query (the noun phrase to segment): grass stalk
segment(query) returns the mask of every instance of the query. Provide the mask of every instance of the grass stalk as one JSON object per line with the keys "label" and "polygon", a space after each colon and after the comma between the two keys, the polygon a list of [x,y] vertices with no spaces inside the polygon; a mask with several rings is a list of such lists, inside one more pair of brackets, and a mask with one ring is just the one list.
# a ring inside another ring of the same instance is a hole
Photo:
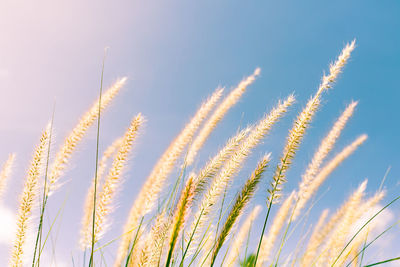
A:
{"label": "grass stalk", "polygon": [[92,232],[91,249],[89,263],[89,267],[91,267],[94,265],[93,261],[95,241],[95,230],[96,210],[97,188],[98,171],[99,151],[100,132],[101,110],[101,104],[103,85],[104,67],[107,49],[106,48],[104,54],[103,58],[101,76],[99,98],[98,106],[97,127],[96,145],[95,168],[94,185],[93,202],[93,207],[92,228]]}
{"label": "grass stalk", "polygon": [[[55,105],[54,103],[50,126],[49,135],[49,140],[47,149],[47,153],[45,170],[44,185],[42,198],[42,202],[40,212],[39,224],[36,237],[35,244],[34,253],[32,263],[32,267],[34,267],[36,259],[37,249],[41,247],[43,222],[44,212],[48,197],[46,194],[47,190],[48,171],[50,156],[51,145],[52,139],[52,135],[54,118],[55,110]],[[37,262],[37,266],[39,267],[40,265],[40,252],[38,255]]]}

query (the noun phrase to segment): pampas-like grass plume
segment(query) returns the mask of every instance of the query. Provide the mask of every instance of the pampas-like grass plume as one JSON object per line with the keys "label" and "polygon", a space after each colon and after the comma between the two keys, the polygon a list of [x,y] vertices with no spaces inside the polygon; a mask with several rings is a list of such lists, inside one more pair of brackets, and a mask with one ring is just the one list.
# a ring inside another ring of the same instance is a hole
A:
{"label": "pampas-like grass plume", "polygon": [[198,196],[204,191],[209,182],[218,172],[222,166],[224,162],[228,160],[236,150],[240,144],[250,131],[250,128],[246,128],[233,137],[229,139],[224,147],[210,160],[207,163],[201,170],[195,179],[196,186],[196,190],[195,195]]}
{"label": "pampas-like grass plume", "polygon": [[306,203],[318,189],[321,185],[332,172],[347,158],[361,145],[367,140],[367,135],[364,134],[360,136],[349,145],[347,146],[340,152],[329,162],[322,169],[315,177],[310,184],[308,184],[307,188],[304,188],[299,197],[299,199],[296,208],[295,213],[296,217],[302,209]]}
{"label": "pampas-like grass plume", "polygon": [[[332,233],[330,241],[330,245],[326,246],[329,253],[330,265],[334,265],[341,266],[346,259],[347,254],[351,251],[353,245],[357,243],[358,238],[364,239],[362,233],[353,240],[351,245],[346,248],[343,253],[339,256],[339,254],[344,248],[347,242],[349,235],[351,235],[354,228],[360,220],[363,215],[367,214],[367,212],[373,209],[384,196],[386,194],[383,192],[377,192],[374,196],[367,200],[363,200],[359,201],[359,205],[355,205],[356,207],[351,210],[349,209],[338,225],[334,233]],[[368,228],[364,228],[364,230],[373,228],[375,222],[372,222]]]}
{"label": "pampas-like grass plume", "polygon": [[264,262],[268,261],[273,248],[278,237],[284,225],[287,221],[290,214],[291,209],[293,205],[293,201],[295,196],[295,192],[292,192],[283,203],[275,217],[266,237],[263,240],[261,245],[259,257],[257,262],[257,266],[262,266]]}
{"label": "pampas-like grass plume", "polygon": [[[80,240],[80,246],[83,251],[90,246],[91,242],[93,211],[94,186],[94,179],[93,177],[91,185],[86,196],[84,207],[84,213],[82,221],[81,235]],[[102,157],[99,163],[98,174],[98,183],[102,183],[103,175],[107,167],[107,161],[112,157],[115,152],[120,146],[122,142],[123,138],[119,138],[113,142],[104,152]]]}
{"label": "pampas-like grass plume", "polygon": [[289,168],[297,150],[309,125],[315,114],[320,104],[322,93],[331,87],[334,82],[349,58],[351,53],[355,46],[355,40],[351,43],[346,45],[337,59],[330,67],[330,75],[324,75],[321,83],[316,94],[308,102],[306,106],[298,116],[294,123],[289,135],[279,164],[276,169],[270,189],[268,189],[269,195],[269,202],[273,203],[273,200],[279,197],[279,191],[281,191],[281,185],[286,182],[285,177],[286,172]]}
{"label": "pampas-like grass plume", "polygon": [[29,221],[31,216],[31,212],[34,206],[34,202],[37,196],[39,180],[46,155],[46,150],[49,140],[50,126],[48,126],[41,136],[39,145],[36,147],[32,161],[26,178],[25,183],[19,204],[17,219],[17,228],[11,254],[10,266],[18,267],[23,265],[24,247],[26,239],[27,231],[29,227]]}
{"label": "pampas-like grass plume", "polygon": [[0,171],[0,199],[1,199],[4,193],[6,187],[7,181],[8,180],[12,170],[13,164],[15,160],[15,154],[10,154],[7,160],[3,165]]}
{"label": "pampas-like grass plume", "polygon": [[159,265],[162,255],[162,250],[164,246],[165,242],[168,237],[169,230],[171,225],[171,218],[165,215],[165,212],[159,214],[155,220],[155,223],[145,241],[140,256],[139,262],[138,266],[143,266],[150,267]]}
{"label": "pampas-like grass plume", "polygon": [[[99,240],[106,230],[107,224],[107,219],[112,210],[112,204],[118,189],[121,185],[123,180],[121,176],[123,171],[134,141],[138,135],[138,131],[144,120],[141,114],[139,114],[132,119],[130,126],[126,132],[119,146],[111,167],[108,174],[105,178],[102,188],[98,196],[98,203],[96,207],[96,211],[95,230],[93,234],[95,235],[95,243]],[[88,248],[91,244],[91,237],[87,240],[85,239],[84,245]],[[90,232],[91,226],[89,222],[89,229],[85,230]]]}
{"label": "pampas-like grass plume", "polygon": [[171,234],[169,240],[169,250],[165,267],[169,266],[172,259],[172,255],[179,235],[185,221],[188,210],[194,195],[195,185],[191,176],[187,182],[181,196],[176,208],[175,212],[172,217],[173,221],[171,230]]}
{"label": "pampas-like grass plume", "polygon": [[324,232],[323,230],[326,222],[327,217],[329,213],[329,209],[325,209],[321,214],[317,223],[313,231],[309,240],[309,242],[304,254],[301,260],[301,266],[311,266],[311,264],[314,258],[317,254],[318,247],[322,244],[321,243],[322,239],[325,238],[326,234],[325,232],[329,232],[329,230]]}
{"label": "pampas-like grass plume", "polygon": [[256,168],[253,172],[250,177],[246,182],[238,196],[237,196],[230,212],[216,241],[212,255],[211,260],[211,266],[213,266],[218,253],[225,241],[235,223],[239,218],[250,199],[254,194],[255,191],[270,160],[270,154],[266,154],[259,162]]}
{"label": "pampas-like grass plume", "polygon": [[[324,240],[325,245],[323,246],[322,251],[318,258],[317,266],[324,266],[327,262],[331,265],[339,253],[339,251],[343,246],[348,233],[348,229],[356,220],[356,212],[361,203],[367,184],[367,180],[365,180],[351,196],[349,200],[344,204],[342,209],[332,218],[336,220],[336,223],[330,222],[328,224],[334,224],[333,230],[328,238]],[[336,216],[341,213],[340,217]]]}
{"label": "pampas-like grass plume", "polygon": [[221,97],[223,90],[219,89],[205,102],[204,102],[193,118],[185,127],[175,140],[171,144],[161,157],[153,169],[142,188],[133,205],[129,213],[129,215],[124,227],[124,233],[119,248],[114,266],[120,266],[123,259],[126,255],[132,238],[132,232],[137,226],[141,217],[148,213],[154,205],[164,185],[166,179],[173,169],[176,162],[186,146],[190,141],[201,123],[209,113]]}
{"label": "pampas-like grass plume", "polygon": [[335,123],[330,131],[326,137],[322,141],[310,164],[309,164],[305,173],[302,177],[302,180],[299,186],[298,198],[299,198],[298,202],[295,208],[293,216],[293,220],[295,220],[313,192],[310,192],[309,187],[312,183],[319,170],[322,163],[330,151],[331,151],[340,135],[348,120],[352,115],[357,104],[357,102],[351,102]]}
{"label": "pampas-like grass plume", "polygon": [[207,121],[196,138],[194,140],[190,147],[187,157],[186,161],[187,165],[191,165],[193,162],[197,153],[203,145],[208,137],[230,108],[236,104],[246,90],[249,85],[252,84],[261,71],[260,68],[256,68],[252,75],[249,76],[240,82],[238,86],[233,90],[230,93],[218,107],[212,115]]}
{"label": "pampas-like grass plume", "polygon": [[249,232],[254,221],[260,212],[261,210],[261,205],[257,205],[247,217],[245,221],[240,228],[238,234],[234,236],[234,241],[232,246],[230,247],[226,262],[228,267],[229,266],[234,266],[240,253],[240,250],[242,246],[249,234]]}
{"label": "pampas-like grass plume", "polygon": [[213,206],[217,201],[229,181],[238,171],[242,166],[242,164],[254,147],[260,143],[260,142],[270,130],[275,123],[280,119],[294,101],[294,98],[291,94],[283,103],[279,102],[277,106],[254,127],[232,156],[226,163],[220,173],[215,177],[211,186],[206,195],[204,196],[199,209],[194,217],[189,233],[188,231],[189,236],[196,236],[196,232],[201,229],[207,219],[209,214],[211,211]]}
{"label": "pampas-like grass plume", "polygon": [[[68,160],[69,160],[76,148],[78,144],[83,138],[85,134],[89,128],[95,121],[99,113],[99,101],[96,101],[94,105],[84,115],[73,129],[71,133],[67,136],[63,144],[60,149],[55,156],[55,158],[50,172],[49,179],[49,183],[47,187],[47,196],[57,187],[58,178],[59,179],[67,165]],[[128,78],[124,78],[120,79],[104,93],[101,97],[101,110],[105,109],[115,97],[125,83]]]}

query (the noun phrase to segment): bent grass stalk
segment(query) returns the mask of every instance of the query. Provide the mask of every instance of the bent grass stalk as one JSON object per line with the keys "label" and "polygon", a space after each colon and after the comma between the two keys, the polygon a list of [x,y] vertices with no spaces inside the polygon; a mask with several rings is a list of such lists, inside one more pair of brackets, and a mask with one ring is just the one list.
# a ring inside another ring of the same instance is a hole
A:
{"label": "bent grass stalk", "polygon": [[170,239],[170,243],[169,241],[170,246],[167,258],[166,265],[164,266],[168,267],[170,264],[177,239],[181,229],[182,229],[188,209],[193,198],[195,188],[192,176],[187,182],[185,187],[181,195],[181,197],[177,205],[176,210],[173,216],[174,220],[172,224],[172,229]]}
{"label": "bent grass stalk", "polygon": [[211,266],[213,266],[219,251],[221,248],[231,229],[234,225],[236,221],[242,213],[245,207],[254,193],[270,160],[270,154],[267,154],[260,160],[256,168],[253,172],[250,177],[246,182],[238,196],[237,196],[232,208],[217,239],[216,244],[212,253],[211,262]]}
{"label": "bent grass stalk", "polygon": [[138,220],[151,210],[160,193],[167,178],[171,172],[177,160],[182,153],[185,147],[191,140],[195,132],[217,102],[221,96],[223,91],[222,89],[218,89],[209,99],[205,101],[190,122],[185,127],[175,140],[171,144],[158,161],[147,179],[135,201],[129,213],[128,218],[124,227],[124,234],[121,241],[114,266],[120,266],[121,263],[126,254],[127,249],[131,240],[131,236],[129,233],[136,227]]}
{"label": "bent grass stalk", "polygon": [[[226,261],[228,266],[233,266],[235,263],[240,253],[240,249],[242,246],[246,238],[248,237],[251,226],[253,222],[261,211],[261,206],[257,205],[248,216],[243,224],[240,229],[238,233],[235,237],[234,243],[230,249],[230,253],[229,253]],[[245,255],[246,257],[246,252]]]}
{"label": "bent grass stalk", "polygon": [[314,155],[312,160],[308,166],[305,173],[302,177],[302,181],[299,186],[298,199],[294,214],[293,215],[293,221],[297,218],[305,204],[312,195],[314,191],[309,189],[310,185],[313,184],[314,179],[320,169],[320,167],[326,157],[333,148],[348,120],[352,115],[356,106],[357,106],[357,102],[351,102],[335,123],[330,131],[326,137],[322,141],[317,151]]}
{"label": "bent grass stalk", "polygon": [[[238,221],[262,177],[254,173],[246,182],[242,189],[226,207],[225,196],[229,197],[231,181],[241,169],[245,160],[294,101],[294,96],[289,96],[284,103],[280,102],[274,109],[255,125],[237,133],[197,172],[195,168],[189,169],[201,147],[231,107],[236,104],[248,87],[259,74],[259,69],[245,79],[217,106],[223,90],[219,88],[200,108],[193,117],[158,160],[132,206],[122,235],[102,245],[96,245],[107,229],[115,198],[121,183],[122,172],[142,121],[140,115],[131,121],[131,126],[122,138],[105,151],[103,158],[99,161],[100,120],[103,110],[119,91],[126,79],[119,80],[110,90],[103,94],[102,90],[104,67],[104,60],[98,101],[82,118],[63,143],[53,162],[49,165],[52,132],[53,126],[46,130],[37,149],[22,192],[17,223],[17,232],[10,262],[12,266],[22,266],[27,232],[34,202],[42,192],[40,203],[40,215],[33,256],[32,267],[39,267],[41,255],[54,225],[54,219],[42,245],[42,231],[45,209],[48,198],[60,185],[59,181],[77,146],[82,140],[90,126],[97,120],[96,165],[94,178],[86,200],[81,239],[84,249],[90,248],[89,266],[94,266],[94,252],[99,252],[99,264],[107,264],[103,248],[121,238],[114,266],[168,266],[198,265],[235,264],[246,234],[250,232],[250,225],[259,209],[254,210],[250,216],[243,224],[238,234],[234,233]],[[332,150],[342,131],[355,109],[357,102],[350,103],[321,142],[302,177],[298,192],[292,193],[279,210],[269,231],[264,237],[272,207],[279,198],[289,169],[309,126],[321,104],[323,95],[334,83],[348,60],[355,45],[354,41],[345,46],[338,58],[329,68],[329,74],[323,76],[317,91],[310,99],[294,121],[268,188],[267,212],[254,254],[248,256],[246,247],[244,263],[260,267],[268,258],[271,248],[277,247],[276,240],[287,220],[287,225],[277,253],[271,266],[297,264],[301,266],[328,265],[335,266],[361,262],[366,248],[391,228],[387,229],[367,244],[366,232],[377,226],[374,220],[381,212],[400,198],[397,197],[367,220],[369,212],[383,197],[385,193],[380,190],[371,198],[364,198],[366,182],[359,187],[328,221],[328,212],[324,210],[301,258],[299,251],[305,248],[298,246],[310,233],[302,233],[295,250],[280,262],[280,256],[284,244],[297,226],[287,235],[292,222],[301,214],[301,222],[306,215],[302,210],[321,185],[337,166],[349,156],[368,138],[363,134],[325,164],[325,160]],[[177,166],[181,171],[169,195],[165,199],[159,195],[166,187],[167,179]],[[0,172],[0,197],[12,162],[11,156]],[[103,177],[109,158],[115,154],[108,176]],[[43,193],[38,181],[46,164]],[[395,261],[397,257],[370,264],[372,266]],[[193,221],[187,221],[189,212],[196,211]],[[158,200],[158,211],[149,215]],[[364,224],[350,237],[357,224]],[[178,165],[186,151],[184,165]],[[220,208],[216,205],[221,202],[221,195],[225,195]],[[53,244],[53,257],[55,257],[55,240]],[[220,252],[226,246],[226,253]]]}
{"label": "bent grass stalk", "polygon": [[320,104],[322,93],[329,89],[335,81],[338,75],[342,70],[355,46],[355,40],[349,44],[346,45],[337,59],[330,67],[330,74],[326,76],[324,75],[321,83],[316,94],[308,102],[306,106],[295,121],[293,127],[290,131],[284,151],[276,170],[275,174],[271,183],[271,188],[267,190],[269,194],[268,199],[268,208],[259,242],[254,265],[256,265],[265,229],[268,219],[271,207],[275,199],[279,197],[278,192],[281,191],[281,186],[285,181],[285,175],[291,164],[291,160],[295,155],[296,152],[308,126],[315,114]]}
{"label": "bent grass stalk", "polygon": [[[278,105],[255,126],[241,144],[240,146],[230,159],[225,165],[218,175],[214,179],[212,184],[206,195],[204,196],[199,209],[194,218],[191,229],[189,232],[191,234],[196,232],[193,225],[198,224],[198,228],[202,227],[210,212],[212,207],[216,202],[231,178],[240,170],[242,164],[251,152],[269,132],[272,127],[286,112],[289,106],[293,105],[294,99],[293,95],[291,95],[283,102],[279,101]],[[201,211],[202,215],[199,215]],[[199,220],[199,223],[196,221]]]}

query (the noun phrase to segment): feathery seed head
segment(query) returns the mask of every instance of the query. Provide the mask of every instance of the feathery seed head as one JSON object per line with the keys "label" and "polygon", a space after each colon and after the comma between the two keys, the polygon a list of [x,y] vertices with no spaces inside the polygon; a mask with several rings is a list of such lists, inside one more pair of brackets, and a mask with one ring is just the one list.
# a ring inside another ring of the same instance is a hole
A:
{"label": "feathery seed head", "polygon": [[[195,236],[194,240],[197,238],[196,234],[203,226],[207,220],[208,216],[211,211],[213,206],[221,195],[224,189],[234,175],[239,171],[242,166],[242,164],[251,152],[269,132],[272,127],[283,115],[294,101],[293,95],[291,95],[283,102],[279,102],[278,105],[257,124],[253,126],[251,131],[231,157],[225,164],[221,171],[214,179],[206,195],[204,196],[199,209],[194,217],[188,236]],[[266,155],[264,159],[267,161],[269,155]]]}
{"label": "feathery seed head", "polygon": [[293,217],[294,221],[296,219],[307,202],[331,172],[361,144],[365,138],[361,136],[361,140],[356,140],[353,144],[346,148],[340,153],[329,163],[328,163],[324,169],[320,170],[320,166],[328,154],[332,149],[346,123],[353,113],[357,103],[353,101],[345,110],[336,122],[326,137],[324,138],[302,178],[302,181],[299,186],[299,191],[298,195],[299,199]]}
{"label": "feathery seed head", "polygon": [[11,154],[10,154],[6,162],[5,162],[0,170],[0,198],[1,198],[5,190],[5,189],[7,182],[8,179],[11,173],[12,169],[15,159],[16,155],[13,153]]}
{"label": "feathery seed head", "polygon": [[256,169],[252,173],[249,179],[247,180],[240,193],[237,197],[220,233],[215,246],[212,257],[212,261],[214,261],[220,249],[228,236],[230,231],[241,214],[242,214],[243,210],[253,195],[260,180],[270,160],[270,153],[265,155],[264,155],[257,165]]}
{"label": "feathery seed head", "polygon": [[50,130],[50,123],[41,136],[39,145],[36,147],[32,161],[26,178],[25,183],[19,204],[17,219],[17,229],[13,245],[13,248],[11,253],[10,266],[22,266],[23,264],[24,245],[26,240],[27,231],[29,227],[29,221],[31,217],[31,212],[33,208],[37,195],[38,184],[45,158],[46,153],[45,152],[48,146]]}
{"label": "feathery seed head", "polygon": [[206,122],[200,132],[191,145],[186,159],[186,163],[188,166],[192,164],[197,153],[203,145],[211,133],[229,110],[233,106],[237,103],[249,85],[253,83],[258,75],[260,74],[260,70],[258,67],[253,73],[253,74],[242,80],[236,88],[232,90],[226,98],[222,102],[211,116]]}
{"label": "feathery seed head", "polygon": [[219,88],[204,102],[191,120],[170,145],[158,161],[147,179],[129,212],[129,215],[124,227],[124,233],[118,251],[114,266],[120,266],[124,257],[125,257],[134,234],[131,232],[136,228],[139,223],[139,220],[152,209],[163,187],[166,180],[173,169],[176,162],[184,150],[185,146],[189,143],[197,129],[221,97],[223,90]]}
{"label": "feathery seed head", "polygon": [[[91,245],[92,223],[93,202],[94,196],[94,182],[95,178],[93,178],[91,186],[90,186],[86,196],[84,208],[84,214],[82,219],[82,223],[80,243],[80,247],[83,251]],[[101,159],[99,163],[98,172],[98,185],[102,184],[103,180],[103,175],[107,167],[107,163],[110,158],[114,155],[115,151],[119,148],[122,143],[123,138],[118,138],[105,150]]]}
{"label": "feathery seed head", "polygon": [[245,221],[242,225],[237,235],[235,235],[234,242],[232,246],[229,250],[229,253],[226,262],[227,262],[227,266],[234,266],[238,257],[239,257],[240,251],[241,248],[243,244],[249,233],[251,226],[253,222],[260,212],[261,210],[261,206],[257,205],[247,217]]}
{"label": "feathery seed head", "polygon": [[354,47],[355,42],[353,41],[352,43],[344,48],[338,58],[330,67],[330,74],[323,77],[322,82],[318,89],[317,93],[309,100],[306,106],[298,116],[294,123],[292,128],[289,133],[284,151],[279,163],[276,169],[270,189],[268,190],[269,194],[269,202],[273,202],[274,198],[279,198],[278,192],[281,191],[281,186],[285,181],[286,172],[289,168],[293,159],[306,131],[320,104],[322,92],[328,89],[336,79],[338,75],[350,56],[350,54]]}
{"label": "feathery seed head", "polygon": [[[63,144],[60,149],[56,154],[53,165],[50,170],[49,183],[46,194],[49,195],[52,190],[56,189],[58,180],[67,166],[68,161],[76,149],[76,147],[83,138],[89,128],[95,121],[98,115],[99,111],[99,101],[96,101],[89,111],[86,112],[72,131],[66,138]],[[104,93],[101,97],[101,110],[105,109],[115,97],[125,83],[127,79],[125,76],[124,78],[120,79]]]}
{"label": "feathery seed head", "polygon": [[118,190],[122,184],[122,174],[127,162],[129,154],[132,148],[134,140],[136,139],[139,129],[144,121],[143,117],[140,113],[132,119],[130,126],[126,132],[124,136],[114,159],[110,170],[107,177],[105,179],[102,189],[98,197],[99,199],[98,205],[96,208],[96,217],[95,234],[96,242],[103,235],[106,230],[107,221],[110,214],[112,210],[112,203],[115,197]]}

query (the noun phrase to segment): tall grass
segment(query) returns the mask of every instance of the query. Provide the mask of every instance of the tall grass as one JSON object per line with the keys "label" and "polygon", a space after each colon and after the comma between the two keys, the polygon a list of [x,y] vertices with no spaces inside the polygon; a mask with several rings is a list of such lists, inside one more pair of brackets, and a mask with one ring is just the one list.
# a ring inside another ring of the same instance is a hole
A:
{"label": "tall grass", "polygon": [[[332,214],[325,208],[313,228],[307,222],[308,215],[317,202],[311,200],[333,171],[366,141],[368,135],[362,134],[332,157],[328,159],[359,102],[351,102],[341,114],[315,150],[314,154],[303,173],[289,173],[302,142],[317,111],[322,107],[324,93],[331,89],[346,65],[355,46],[355,40],[345,46],[335,61],[330,65],[328,74],[323,76],[317,91],[308,101],[295,119],[282,146],[282,153],[276,157],[265,151],[265,155],[240,189],[235,189],[242,176],[247,176],[244,166],[257,146],[267,137],[271,130],[295,103],[295,95],[290,95],[284,100],[279,102],[257,122],[236,132],[203,165],[197,155],[228,111],[236,104],[260,74],[259,68],[245,78],[224,97],[222,88],[217,88],[211,96],[204,101],[197,111],[160,157],[149,174],[137,196],[132,196],[132,204],[119,236],[106,240],[120,225],[110,223],[124,179],[129,157],[144,121],[140,113],[132,119],[123,136],[115,140],[104,152],[100,159],[100,132],[107,130],[99,127],[102,113],[115,97],[125,83],[126,78],[120,79],[103,94],[101,85],[99,98],[68,135],[53,159],[49,156],[53,140],[51,135],[52,125],[45,130],[36,149],[22,190],[16,222],[17,228],[9,261],[11,266],[21,266],[32,263],[32,267],[40,266],[41,254],[47,243],[42,241],[43,219],[50,220],[45,212],[50,195],[57,192],[62,176],[68,169],[68,164],[90,128],[97,121],[97,134],[95,174],[87,193],[83,209],[82,227],[80,233],[71,232],[80,236],[81,255],[74,256],[85,260],[86,252],[90,253],[89,261],[83,265],[99,266],[112,264],[117,267],[124,266],[250,266],[341,266],[353,264],[362,265],[371,244],[389,230],[376,237],[370,235],[377,227],[380,213],[400,198],[396,198],[379,210],[386,193],[380,187],[374,195],[368,197],[366,179],[351,195],[352,187],[344,188],[351,196]],[[16,155],[11,154],[0,170],[0,197],[2,197]],[[30,229],[38,229],[33,258],[24,259],[30,256],[27,235]],[[301,180],[298,187],[289,193],[285,187],[286,181],[294,174]],[[377,259],[369,267],[398,260],[394,257],[389,259]],[[258,200],[253,197],[257,192],[265,201],[265,205],[251,205]],[[260,222],[256,218],[263,208],[264,212]],[[35,210],[35,203],[40,203],[40,209]],[[309,231],[300,230],[300,223]],[[273,164],[274,168],[270,172],[267,166]],[[54,230],[50,227],[46,239]],[[118,245],[115,250],[110,244]],[[375,208],[378,212],[370,214]]]}

